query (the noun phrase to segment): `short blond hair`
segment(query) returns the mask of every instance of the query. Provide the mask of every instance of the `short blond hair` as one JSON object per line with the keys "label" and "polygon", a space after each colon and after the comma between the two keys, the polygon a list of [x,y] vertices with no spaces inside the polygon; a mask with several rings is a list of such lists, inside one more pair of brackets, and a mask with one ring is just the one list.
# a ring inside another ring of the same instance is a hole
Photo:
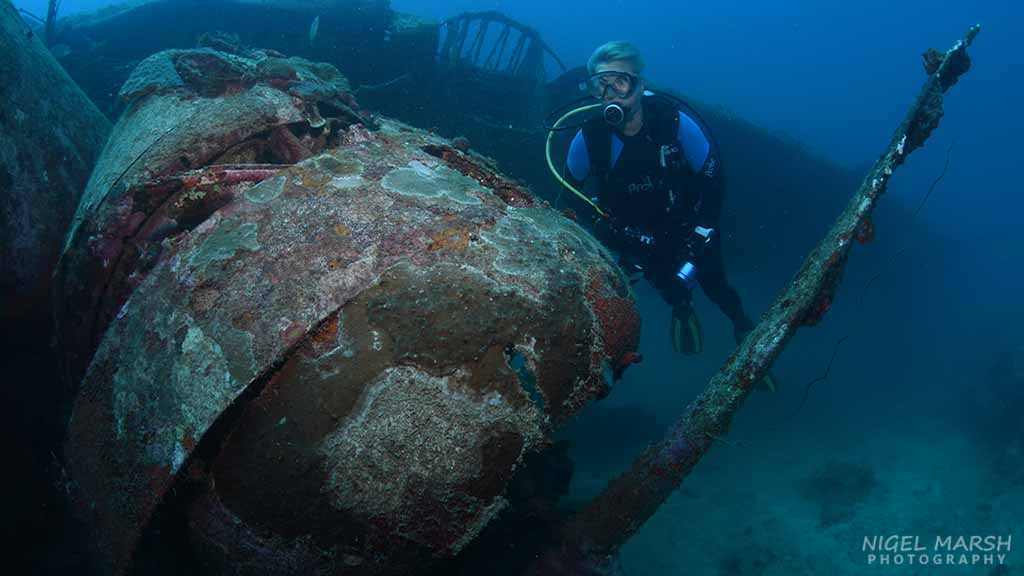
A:
{"label": "short blond hair", "polygon": [[612,41],[599,46],[590,57],[587,65],[588,73],[594,74],[599,65],[615,61],[627,61],[631,66],[635,74],[639,75],[644,67],[644,61],[639,51],[633,44],[623,41]]}

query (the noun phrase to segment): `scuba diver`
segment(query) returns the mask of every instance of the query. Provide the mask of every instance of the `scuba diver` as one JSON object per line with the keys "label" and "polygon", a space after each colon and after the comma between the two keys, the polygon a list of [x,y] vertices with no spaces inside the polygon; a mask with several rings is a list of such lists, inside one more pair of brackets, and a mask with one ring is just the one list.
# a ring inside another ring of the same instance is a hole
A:
{"label": "scuba diver", "polygon": [[[647,91],[641,73],[645,64],[634,45],[624,42],[609,42],[597,48],[588,61],[586,83],[580,86],[599,102],[564,114],[548,134],[549,153],[551,136],[568,116],[580,111],[601,109],[602,113],[583,123],[570,144],[564,177],[555,172],[556,178],[594,209],[593,234],[605,245],[619,255],[621,265],[631,278],[645,277],[671,308],[671,339],[674,351],[692,356],[703,351],[703,332],[691,298],[697,284],[732,322],[737,345],[753,327],[737,293],[726,278],[718,220],[722,209],[724,187],[722,169],[714,143],[694,112],[687,114],[683,103],[674,98]],[[578,191],[588,178],[594,181],[597,196],[590,198]],[[769,374],[760,384],[774,392],[777,383]]]}

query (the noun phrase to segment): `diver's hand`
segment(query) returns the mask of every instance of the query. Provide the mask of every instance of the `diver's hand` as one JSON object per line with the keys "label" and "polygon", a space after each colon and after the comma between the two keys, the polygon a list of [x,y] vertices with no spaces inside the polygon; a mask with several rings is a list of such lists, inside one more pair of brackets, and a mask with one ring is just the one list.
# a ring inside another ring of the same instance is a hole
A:
{"label": "diver's hand", "polygon": [[598,216],[594,222],[593,231],[596,238],[608,247],[615,249],[621,247],[623,240],[623,231],[624,227],[619,223],[617,219],[611,216]]}
{"label": "diver's hand", "polygon": [[715,229],[696,225],[688,235],[684,243],[684,252],[687,258],[691,262],[696,262],[700,261],[708,246],[714,238],[716,233]]}

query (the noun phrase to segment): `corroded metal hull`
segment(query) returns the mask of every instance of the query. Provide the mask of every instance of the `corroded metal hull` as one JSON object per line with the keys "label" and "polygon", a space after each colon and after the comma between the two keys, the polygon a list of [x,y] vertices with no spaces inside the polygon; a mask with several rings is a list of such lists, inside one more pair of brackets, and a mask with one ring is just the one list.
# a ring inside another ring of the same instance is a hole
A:
{"label": "corroded metal hull", "polygon": [[[337,124],[331,142],[293,165],[190,169],[172,165],[158,179],[162,186],[128,185],[87,207],[67,249],[77,255],[66,279],[109,313],[109,319],[90,327],[98,337],[94,354],[85,340],[78,352],[88,359],[64,450],[78,506],[92,526],[98,557],[106,570],[124,573],[131,565],[141,534],[162,502],[187,507],[194,542],[212,569],[243,572],[254,565],[263,573],[411,574],[458,553],[503,509],[505,486],[526,455],[546,445],[547,431],[607,391],[606,370],[618,370],[635,356],[640,321],[625,280],[611,258],[586,232],[498,173],[487,159],[453,148],[444,140],[385,118],[373,131],[357,115]],[[104,274],[101,247],[150,254]],[[168,107],[158,91],[138,97],[133,114],[145,119],[147,106]],[[171,149],[145,164],[169,166],[188,150]],[[123,214],[138,214],[130,241],[125,241]],[[88,288],[96,280],[122,288],[97,292]],[[185,499],[173,495],[185,483],[198,495]],[[171,208],[184,205],[204,206],[195,212]],[[195,98],[182,98],[180,106],[196,107]],[[312,125],[309,117],[298,116],[290,122]],[[147,191],[159,191],[160,201],[145,198]]]}

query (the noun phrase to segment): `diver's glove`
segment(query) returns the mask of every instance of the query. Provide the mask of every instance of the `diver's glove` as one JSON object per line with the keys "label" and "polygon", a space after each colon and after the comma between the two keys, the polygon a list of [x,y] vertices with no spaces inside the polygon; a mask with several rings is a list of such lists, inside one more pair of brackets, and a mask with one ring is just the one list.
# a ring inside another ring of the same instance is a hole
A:
{"label": "diver's glove", "polygon": [[699,226],[695,226],[684,241],[684,253],[689,261],[694,262],[700,262],[708,246],[715,236],[716,232],[714,228]]}
{"label": "diver's glove", "polygon": [[604,245],[614,250],[621,248],[623,241],[623,232],[624,228],[614,216],[599,216],[594,220],[593,229],[593,235]]}

